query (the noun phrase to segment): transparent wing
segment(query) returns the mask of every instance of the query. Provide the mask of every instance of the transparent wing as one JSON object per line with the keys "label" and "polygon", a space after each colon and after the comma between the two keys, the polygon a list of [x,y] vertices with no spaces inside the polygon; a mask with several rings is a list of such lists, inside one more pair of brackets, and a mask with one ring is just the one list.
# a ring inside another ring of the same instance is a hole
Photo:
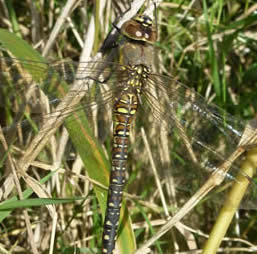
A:
{"label": "transparent wing", "polygon": [[[246,126],[246,122],[234,117],[215,105],[208,105],[205,99],[199,94],[181,83],[175,81],[170,77],[158,75],[151,75],[144,90],[144,96],[151,106],[153,114],[166,125],[169,129],[173,131],[171,127],[180,128],[179,133],[183,132],[189,140],[189,142],[192,146],[196,143],[204,145],[204,144],[208,145],[209,149],[216,152],[221,141],[223,146],[222,147],[219,154],[223,154],[223,158],[227,158],[227,155],[232,152],[239,143],[243,132]],[[200,161],[199,157],[192,160]],[[214,168],[216,163],[213,163]]]}
{"label": "transparent wing", "polygon": [[[116,79],[121,73],[122,66],[115,63],[101,62],[83,62],[79,64],[71,61],[54,64],[9,58],[0,58],[0,94],[1,98],[0,107],[5,110],[7,115],[9,114],[9,120],[16,124],[23,116],[25,112],[29,112],[33,121],[46,121],[57,114],[64,114],[68,116],[73,112],[83,109],[88,115],[92,114],[92,109],[101,106],[111,107],[113,97],[120,89],[119,84],[111,81]],[[82,91],[86,91],[84,98],[80,105],[65,108],[65,111],[52,113],[50,109],[45,105],[49,104],[55,106],[60,102],[67,92],[69,90],[69,97],[77,97]],[[79,88],[73,86],[75,82],[80,82]],[[30,124],[27,122],[21,124],[22,127]],[[16,120],[10,120],[15,113]],[[10,123],[3,123],[4,127]],[[49,99],[48,103],[45,99]],[[108,87],[105,83],[108,82]],[[123,74],[125,80],[126,78]]]}
{"label": "transparent wing", "polygon": [[[169,159],[165,159],[163,148],[157,147],[162,154],[157,153],[164,163],[163,168],[167,168],[167,164],[171,164],[172,169],[169,169],[174,177],[177,187],[189,192],[191,197],[195,192],[207,178],[225,162],[229,160],[230,156],[238,147],[247,123],[239,119],[232,116],[220,108],[214,105],[208,105],[206,101],[202,96],[186,86],[169,77],[155,74],[151,74],[145,83],[142,95],[142,108],[152,114],[154,118],[158,122],[160,131],[151,136],[151,140],[156,139],[156,136],[166,135],[167,142],[167,151]],[[234,181],[237,175],[241,173],[245,178],[251,179],[240,171],[237,161],[231,161],[233,167],[226,176],[227,182]],[[253,181],[249,180],[251,185],[247,199],[250,199],[248,207],[256,209],[256,198],[257,186]],[[194,188],[194,185],[198,179],[202,179]],[[218,201],[222,203],[223,198]],[[244,204],[243,208],[248,208]],[[166,131],[166,134],[161,133]]]}

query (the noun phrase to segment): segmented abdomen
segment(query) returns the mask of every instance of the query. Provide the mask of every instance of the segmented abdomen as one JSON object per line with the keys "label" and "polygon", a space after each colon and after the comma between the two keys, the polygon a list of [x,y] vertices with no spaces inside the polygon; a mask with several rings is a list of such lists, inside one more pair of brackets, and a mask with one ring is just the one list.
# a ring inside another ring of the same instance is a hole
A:
{"label": "segmented abdomen", "polygon": [[127,166],[128,148],[130,129],[130,125],[132,121],[137,110],[138,103],[138,99],[136,93],[132,93],[128,91],[123,92],[123,93],[119,99],[115,102],[114,109],[114,113],[113,140],[112,163],[112,168],[110,178],[110,183],[107,202],[107,207],[105,220],[104,224],[103,241],[103,253],[111,254],[115,246],[115,242],[119,223],[120,211],[121,204],[122,200],[123,189],[125,182],[125,171]]}

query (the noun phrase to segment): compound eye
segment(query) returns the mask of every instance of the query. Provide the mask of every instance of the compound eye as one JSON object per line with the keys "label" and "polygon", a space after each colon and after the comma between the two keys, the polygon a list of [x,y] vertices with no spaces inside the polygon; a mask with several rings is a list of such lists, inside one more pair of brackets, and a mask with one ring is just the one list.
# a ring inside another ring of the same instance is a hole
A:
{"label": "compound eye", "polygon": [[152,19],[147,16],[138,16],[133,19],[126,22],[124,24],[121,29],[122,34],[133,40],[146,42],[151,44],[155,42],[157,39],[157,34],[155,29],[153,28],[152,23]]}

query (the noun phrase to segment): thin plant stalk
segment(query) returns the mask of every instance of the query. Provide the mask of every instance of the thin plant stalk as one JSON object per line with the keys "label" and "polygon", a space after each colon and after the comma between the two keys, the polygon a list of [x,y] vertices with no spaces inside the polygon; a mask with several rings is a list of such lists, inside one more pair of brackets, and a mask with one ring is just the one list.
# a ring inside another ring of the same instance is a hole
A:
{"label": "thin plant stalk", "polygon": [[[232,220],[234,215],[237,210],[250,182],[247,178],[246,179],[241,173],[237,178],[224,204],[223,208],[222,208],[214,226],[208,239],[203,249],[203,254],[212,254],[216,253],[223,239]],[[251,177],[255,174],[257,165],[257,148],[253,148],[247,153],[246,157],[241,166],[241,171]]]}

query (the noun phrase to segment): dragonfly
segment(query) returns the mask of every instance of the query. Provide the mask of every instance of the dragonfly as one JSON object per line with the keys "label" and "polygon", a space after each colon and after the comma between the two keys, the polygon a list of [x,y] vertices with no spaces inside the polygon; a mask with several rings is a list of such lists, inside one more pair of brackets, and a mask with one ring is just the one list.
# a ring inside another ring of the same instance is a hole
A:
{"label": "dragonfly", "polygon": [[[173,138],[173,143],[168,145],[171,151],[176,155],[172,163],[177,170],[175,174],[180,174],[182,157],[191,162],[186,167],[197,165],[194,170],[204,172],[208,175],[218,170],[222,163],[229,160],[229,156],[237,147],[247,126],[246,122],[233,117],[217,106],[208,104],[203,97],[185,85],[175,80],[171,77],[159,74],[153,71],[154,65],[154,54],[153,45],[157,39],[157,32],[150,17],[143,15],[138,15],[126,22],[119,31],[122,38],[117,45],[111,45],[117,52],[118,62],[108,61],[96,61],[80,63],[66,62],[53,65],[47,63],[3,57],[0,60],[0,76],[1,84],[13,83],[17,93],[27,91],[25,98],[26,104],[23,111],[29,106],[33,121],[48,122],[56,117],[66,119],[79,110],[83,110],[89,118],[93,117],[93,113],[96,108],[101,108],[113,114],[113,138],[109,187],[102,239],[103,244],[102,253],[112,254],[115,246],[120,217],[120,211],[128,164],[131,130],[134,124],[146,125],[151,119],[158,124],[160,130],[165,133],[168,139]],[[56,111],[52,113],[47,112],[39,119],[32,114],[38,111],[40,103],[35,103],[35,93],[40,93],[43,86],[52,104],[59,104]],[[79,83],[80,89],[71,87],[70,104],[66,103],[64,107],[55,96],[55,88],[61,83],[70,84]],[[236,166],[229,165],[233,168],[232,173],[220,171],[228,179],[234,181],[235,175],[241,172]],[[16,129],[27,129],[26,123],[21,120],[23,116],[19,115],[16,120]],[[72,99],[77,96],[83,96],[83,100],[80,105],[73,105]],[[18,95],[11,95],[8,99],[7,104],[15,99]],[[41,132],[47,133],[51,131],[42,125]],[[5,129],[12,131],[11,125]],[[246,174],[241,173],[244,177],[248,178]],[[235,162],[231,158],[231,164]]]}

